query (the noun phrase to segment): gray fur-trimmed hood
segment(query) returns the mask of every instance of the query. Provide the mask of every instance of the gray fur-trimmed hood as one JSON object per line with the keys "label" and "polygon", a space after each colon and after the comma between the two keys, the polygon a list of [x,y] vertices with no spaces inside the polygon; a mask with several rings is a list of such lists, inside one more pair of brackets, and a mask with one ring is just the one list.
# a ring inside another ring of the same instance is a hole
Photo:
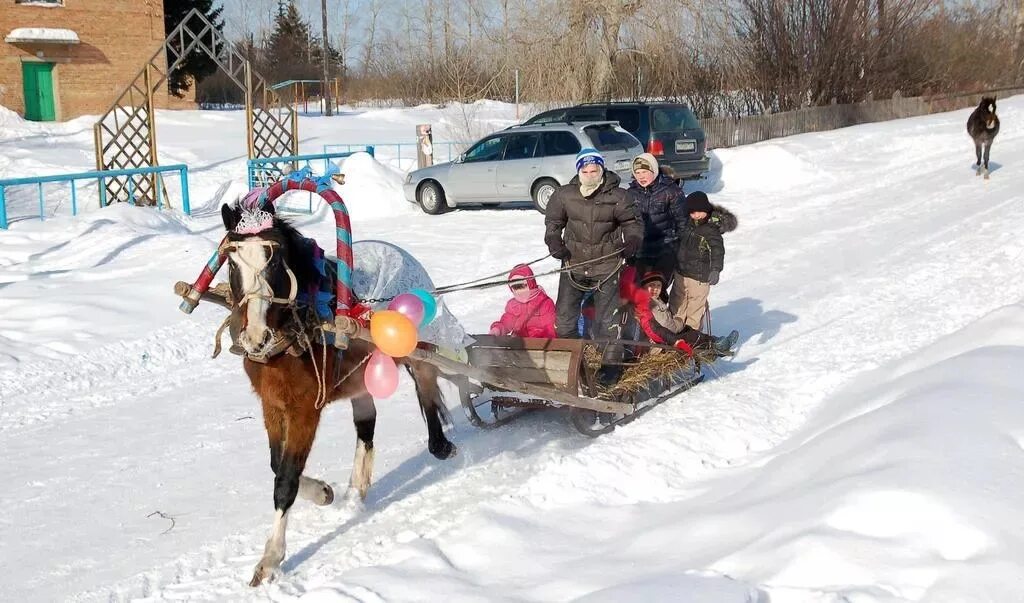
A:
{"label": "gray fur-trimmed hood", "polygon": [[734,231],[738,226],[738,218],[731,212],[720,205],[712,204],[713,210],[708,222],[718,227],[723,234]]}

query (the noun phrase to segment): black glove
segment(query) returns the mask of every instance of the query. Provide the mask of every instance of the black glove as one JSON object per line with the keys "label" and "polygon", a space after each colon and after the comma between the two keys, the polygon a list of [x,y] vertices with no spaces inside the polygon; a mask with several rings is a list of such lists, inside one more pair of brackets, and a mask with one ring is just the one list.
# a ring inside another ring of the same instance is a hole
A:
{"label": "black glove", "polygon": [[558,260],[566,260],[570,259],[571,255],[570,251],[564,245],[551,253],[552,257]]}
{"label": "black glove", "polygon": [[719,281],[720,275],[720,271],[711,271],[708,282],[711,285],[717,285]]}
{"label": "black glove", "polygon": [[635,257],[638,251],[640,246],[639,242],[634,239],[627,239],[624,244],[624,247],[622,251],[622,257],[627,260],[630,260]]}

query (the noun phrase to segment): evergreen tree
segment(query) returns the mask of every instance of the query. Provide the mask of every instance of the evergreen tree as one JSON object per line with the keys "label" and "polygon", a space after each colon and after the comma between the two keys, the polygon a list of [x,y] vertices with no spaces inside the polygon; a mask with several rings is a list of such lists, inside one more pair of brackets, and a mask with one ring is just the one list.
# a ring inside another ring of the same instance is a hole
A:
{"label": "evergreen tree", "polygon": [[[168,74],[168,85],[170,93],[179,97],[190,88],[192,81],[197,82],[217,71],[218,65],[203,49],[196,49],[189,54],[182,63]],[[198,9],[215,27],[217,34],[222,34],[224,23],[219,20],[223,8],[213,8],[213,0],[163,0],[165,28],[165,36],[180,24],[187,14],[194,8]],[[213,48],[212,36],[208,36],[201,41],[209,48]],[[198,33],[201,29],[199,22],[189,23],[189,28]],[[168,53],[168,66],[173,61],[172,56]]]}
{"label": "evergreen tree", "polygon": [[[323,46],[320,37],[312,34],[310,24],[304,21],[293,1],[281,6],[272,31],[263,50],[264,60],[260,71],[273,83],[287,80],[302,79],[318,80],[322,79]],[[329,46],[330,69],[333,76],[339,76],[342,72],[344,62],[342,54],[335,47]]]}
{"label": "evergreen tree", "polygon": [[265,75],[271,79],[271,83],[292,79],[318,79],[317,70],[318,60],[314,60],[315,40],[310,33],[310,26],[302,18],[293,2],[289,2],[287,8],[276,17],[273,29],[267,41],[265,53],[267,63]]}

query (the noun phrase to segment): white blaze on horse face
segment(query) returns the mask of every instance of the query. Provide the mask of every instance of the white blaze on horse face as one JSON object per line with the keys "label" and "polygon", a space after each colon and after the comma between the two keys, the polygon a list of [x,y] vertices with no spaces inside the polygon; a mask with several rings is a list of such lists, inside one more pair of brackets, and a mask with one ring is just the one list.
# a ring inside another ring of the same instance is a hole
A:
{"label": "white blaze on horse face", "polygon": [[266,321],[266,314],[270,305],[269,298],[274,295],[262,272],[268,261],[269,250],[264,245],[241,245],[230,255],[239,271],[243,298],[247,298],[246,326],[239,337],[239,343],[248,353],[257,353],[262,347],[269,331]]}

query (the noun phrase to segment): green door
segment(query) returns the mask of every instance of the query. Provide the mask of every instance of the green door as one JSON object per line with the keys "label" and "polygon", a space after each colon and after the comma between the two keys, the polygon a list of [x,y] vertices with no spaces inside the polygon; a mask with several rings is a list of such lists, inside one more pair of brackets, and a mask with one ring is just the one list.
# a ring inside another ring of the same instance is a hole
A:
{"label": "green door", "polygon": [[23,62],[23,88],[25,103],[25,118],[34,121],[54,121],[56,117],[52,73],[54,64],[39,62]]}

